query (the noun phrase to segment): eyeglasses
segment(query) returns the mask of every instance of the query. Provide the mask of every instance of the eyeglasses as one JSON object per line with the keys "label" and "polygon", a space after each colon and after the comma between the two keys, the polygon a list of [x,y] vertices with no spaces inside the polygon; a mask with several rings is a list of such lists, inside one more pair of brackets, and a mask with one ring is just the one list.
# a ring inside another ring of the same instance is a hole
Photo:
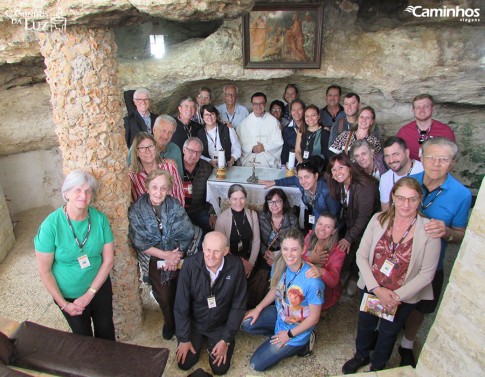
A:
{"label": "eyeglasses", "polygon": [[404,204],[407,200],[409,204],[415,205],[419,203],[420,202],[420,198],[419,196],[411,197],[406,197],[399,195],[394,195],[395,204],[396,203],[401,205]]}
{"label": "eyeglasses", "polygon": [[281,200],[276,200],[272,201],[268,200],[267,201],[268,206],[276,206],[281,204],[284,202]]}
{"label": "eyeglasses", "polygon": [[202,151],[196,151],[190,148],[186,147],[185,148],[190,155],[195,155],[193,154],[200,155],[202,154]]}
{"label": "eyeglasses", "polygon": [[206,100],[210,100],[212,98],[210,96],[206,96],[198,95],[198,98]]}
{"label": "eyeglasses", "polygon": [[151,100],[150,99],[146,99],[134,98],[134,101],[143,102],[143,103],[147,103]]}
{"label": "eyeglasses", "polygon": [[203,117],[209,117],[213,118],[211,117],[216,117],[216,114],[214,113],[205,113],[204,112]]}
{"label": "eyeglasses", "polygon": [[139,146],[137,149],[141,152],[145,152],[145,153],[149,151],[153,151],[155,149],[155,145],[153,144],[152,144],[148,146]]}
{"label": "eyeglasses", "polygon": [[435,163],[433,162],[439,162],[440,166],[442,164],[447,164],[449,163],[451,159],[448,157],[437,157],[430,155],[426,155],[428,156],[424,156],[424,160],[425,159],[429,162]]}
{"label": "eyeglasses", "polygon": [[420,130],[420,136],[418,142],[420,145],[423,144],[426,139],[425,138],[426,134],[427,136],[427,130]]}
{"label": "eyeglasses", "polygon": [[280,113],[283,111],[281,109],[273,108],[272,110],[271,108],[271,113]]}

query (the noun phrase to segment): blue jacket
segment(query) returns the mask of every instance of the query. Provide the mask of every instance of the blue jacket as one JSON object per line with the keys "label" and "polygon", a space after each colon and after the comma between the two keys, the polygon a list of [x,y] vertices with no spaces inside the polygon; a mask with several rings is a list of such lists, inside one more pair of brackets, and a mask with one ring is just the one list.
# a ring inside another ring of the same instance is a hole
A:
{"label": "blue jacket", "polygon": [[[332,214],[338,217],[340,209],[340,203],[332,198],[331,198],[328,187],[326,183],[323,179],[319,179],[317,183],[316,196],[315,201],[313,207],[313,213],[316,221],[321,213],[327,212]],[[275,180],[275,186],[295,186],[299,188],[302,194],[302,200],[308,208],[308,204],[304,200],[304,190],[302,186],[301,186],[297,177],[295,176]]]}

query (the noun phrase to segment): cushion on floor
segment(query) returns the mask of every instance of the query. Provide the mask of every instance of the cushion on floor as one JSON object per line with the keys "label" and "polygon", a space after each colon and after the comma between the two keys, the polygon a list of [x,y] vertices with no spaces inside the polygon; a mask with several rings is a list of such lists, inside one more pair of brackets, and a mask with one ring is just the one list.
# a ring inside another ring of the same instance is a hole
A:
{"label": "cushion on floor", "polygon": [[45,372],[61,376],[87,376],[91,377],[134,376],[157,377],[161,376],[165,367],[169,353],[168,349],[145,347],[79,335],[52,329],[27,321],[22,323],[11,337],[16,340],[16,359],[13,365],[21,367]]}

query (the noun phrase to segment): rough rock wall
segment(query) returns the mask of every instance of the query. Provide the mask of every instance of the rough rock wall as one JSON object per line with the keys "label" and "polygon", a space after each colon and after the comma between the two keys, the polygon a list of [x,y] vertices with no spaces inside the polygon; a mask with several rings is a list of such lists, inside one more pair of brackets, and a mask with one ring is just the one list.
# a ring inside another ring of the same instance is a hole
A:
{"label": "rough rock wall", "polygon": [[64,174],[76,169],[84,169],[93,173],[102,186],[94,204],[109,217],[115,239],[116,262],[112,272],[114,315],[118,339],[130,338],[141,322],[141,303],[138,288],[136,257],[128,245],[128,225],[127,212],[130,201],[130,184],[125,163],[127,151],[122,124],[122,103],[117,74],[117,63],[114,57],[116,48],[113,31],[102,29],[90,29],[80,26],[75,26],[66,31],[41,34],[39,38],[41,51],[45,58],[47,79],[51,92],[51,101],[54,121],[63,158]]}
{"label": "rough rock wall", "polygon": [[[289,81],[299,83],[304,101],[323,107],[325,87],[334,83],[340,84],[345,92],[354,91],[360,94],[364,103],[373,106],[377,112],[377,120],[386,135],[394,134],[400,126],[412,119],[411,100],[419,92],[428,92],[434,96],[437,102],[435,118],[450,124],[456,132],[461,154],[455,171],[464,182],[477,189],[485,172],[483,145],[485,131],[482,126],[485,120],[483,100],[485,77],[485,44],[483,23],[469,24],[457,20],[417,19],[405,12],[406,1],[385,4],[369,0],[361,2],[361,7],[350,1],[324,1],[324,32],[321,69],[289,70],[243,69],[242,64],[242,24],[240,19],[228,20],[234,14],[231,10],[221,28],[206,38],[191,39],[171,46],[166,57],[162,59],[119,59],[120,81],[123,90],[144,86],[149,88],[154,99],[154,111],[161,113],[172,113],[176,111],[178,99],[188,94],[195,95],[199,86],[206,85],[214,90],[217,102],[222,102],[221,87],[228,82],[237,82],[240,89],[239,101],[248,106],[250,95],[256,91],[263,91],[272,99],[281,98],[284,87]],[[26,72],[24,77],[28,76],[24,84],[19,78],[0,87],[11,88],[0,97],[0,110],[4,116],[0,121],[0,143],[0,156],[41,148],[46,149],[57,145],[45,86],[35,84],[39,79],[34,72]],[[7,41],[5,49],[0,49],[0,61],[13,61],[39,56],[32,31],[19,32],[19,28],[4,21],[0,28]],[[171,1],[162,5],[170,9],[166,16],[175,20],[178,11],[181,20],[193,17],[204,8],[207,13],[217,8],[215,2],[187,3],[184,10],[178,10],[179,2]],[[37,124],[38,134],[24,133],[16,124],[17,115],[22,113],[23,123]],[[78,12],[72,22],[80,22],[82,10],[88,11],[87,5],[71,5],[65,9]],[[102,6],[85,18],[95,23]],[[242,14],[248,6],[249,1],[237,3]],[[456,5],[473,6],[475,2],[455,1]],[[223,12],[228,10],[226,2],[222,0],[219,5]],[[427,6],[442,6],[439,1],[428,1]],[[114,2],[120,11],[125,2]],[[213,19],[224,13],[212,12]],[[159,5],[154,14],[163,14]],[[130,11],[125,11],[125,18],[131,15]],[[7,68],[0,66],[0,74]],[[13,84],[24,85],[18,89]],[[31,106],[36,110],[28,113]]]}

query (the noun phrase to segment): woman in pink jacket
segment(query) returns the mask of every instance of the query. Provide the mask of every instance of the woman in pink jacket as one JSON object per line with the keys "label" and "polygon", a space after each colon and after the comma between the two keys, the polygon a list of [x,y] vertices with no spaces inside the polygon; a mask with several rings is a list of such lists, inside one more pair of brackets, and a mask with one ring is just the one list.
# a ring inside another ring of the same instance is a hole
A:
{"label": "woman in pink jacket", "polygon": [[336,217],[328,213],[320,215],[315,225],[315,231],[311,230],[305,238],[303,259],[311,264],[312,268],[306,272],[306,277],[320,277],[325,284],[324,299],[324,303],[322,307],[322,314],[337,303],[341,296],[343,290],[341,282],[341,270],[346,254],[338,247],[338,236],[337,221]]}

